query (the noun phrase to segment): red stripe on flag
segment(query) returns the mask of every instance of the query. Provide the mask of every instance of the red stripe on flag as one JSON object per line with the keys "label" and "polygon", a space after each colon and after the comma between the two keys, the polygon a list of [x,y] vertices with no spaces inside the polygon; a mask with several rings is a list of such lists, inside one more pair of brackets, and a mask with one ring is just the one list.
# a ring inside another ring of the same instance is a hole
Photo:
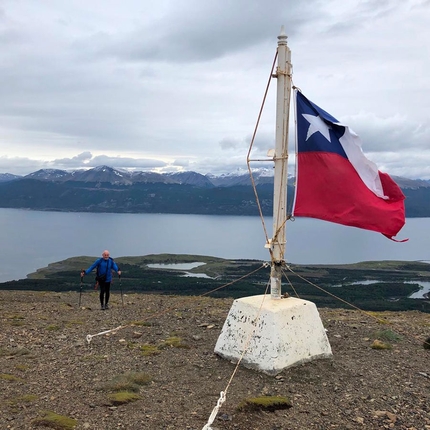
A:
{"label": "red stripe on flag", "polygon": [[334,153],[322,152],[304,152],[298,154],[297,164],[298,162],[296,192],[293,215],[320,219],[348,226],[352,226],[379,232],[392,239],[401,229],[405,223],[404,196],[400,188],[387,174],[379,172],[385,195],[388,199],[383,199],[377,196],[365,185],[352,165],[348,160]]}

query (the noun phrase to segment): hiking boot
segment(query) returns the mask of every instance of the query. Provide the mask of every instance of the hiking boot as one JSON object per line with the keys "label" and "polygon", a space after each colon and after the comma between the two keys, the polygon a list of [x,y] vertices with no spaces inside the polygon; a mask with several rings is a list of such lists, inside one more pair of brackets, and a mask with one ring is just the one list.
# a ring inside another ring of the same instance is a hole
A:
{"label": "hiking boot", "polygon": [[101,305],[101,310],[105,310],[105,306],[103,305]]}
{"label": "hiking boot", "polygon": [[105,310],[109,309],[109,307],[107,303],[104,307],[104,309],[107,309]]}

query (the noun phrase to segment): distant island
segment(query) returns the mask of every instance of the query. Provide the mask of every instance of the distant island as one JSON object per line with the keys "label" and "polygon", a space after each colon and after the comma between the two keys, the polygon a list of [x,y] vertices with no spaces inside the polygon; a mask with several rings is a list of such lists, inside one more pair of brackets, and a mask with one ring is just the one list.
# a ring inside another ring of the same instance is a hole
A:
{"label": "distant island", "polygon": [[[129,172],[106,166],[100,166],[92,169],[71,172],[53,169],[43,169],[25,176],[19,176],[8,174],[0,174],[0,208],[14,208],[47,211],[88,212],[197,214],[212,215],[237,215],[258,216],[259,211],[249,174],[211,175],[204,175],[194,172],[186,172],[161,174],[153,172]],[[407,217],[430,217],[430,181],[394,177],[406,197],[405,204]],[[273,177],[270,170],[260,170],[255,172],[254,179],[262,212],[267,216],[271,216],[273,211]],[[290,209],[294,190],[294,178],[290,178],[287,193]]]}
{"label": "distant island", "polygon": [[[290,281],[284,281],[282,292],[314,302],[318,307],[341,308],[351,308],[351,305],[364,310],[381,311],[392,311],[415,310],[430,313],[430,298],[413,299],[408,296],[420,290],[420,282],[430,282],[430,264],[422,262],[392,261],[377,261],[338,265],[290,265],[284,269]],[[260,260],[230,260],[214,257],[197,255],[157,254],[137,257],[120,257],[115,259],[122,272],[122,278],[115,277],[112,286],[113,295],[125,292],[147,294],[180,295],[194,296],[205,295],[220,298],[236,298],[253,295],[264,294],[270,274],[270,269]],[[75,291],[79,293],[81,287],[84,294],[94,291],[94,276],[87,275],[80,284],[80,271],[82,267],[88,267],[95,258],[87,256],[80,256],[53,263],[28,275],[26,279],[1,283],[0,290]]]}

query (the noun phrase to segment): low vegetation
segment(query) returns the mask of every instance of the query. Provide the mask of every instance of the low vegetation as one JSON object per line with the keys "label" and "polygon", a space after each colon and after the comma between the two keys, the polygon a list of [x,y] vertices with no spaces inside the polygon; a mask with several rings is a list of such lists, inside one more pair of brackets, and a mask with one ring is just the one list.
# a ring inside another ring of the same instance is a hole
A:
{"label": "low vegetation", "polygon": [[125,391],[137,392],[140,390],[140,386],[145,385],[150,383],[151,377],[145,373],[141,372],[128,372],[117,376],[111,380],[104,384],[103,389],[107,391],[112,391],[116,392]]}
{"label": "low vegetation", "polygon": [[66,416],[60,415],[54,412],[50,411],[46,411],[41,414],[42,416],[33,420],[33,425],[38,426],[48,427],[57,430],[73,430],[77,424],[77,420],[71,418]]}
{"label": "low vegetation", "polygon": [[0,348],[0,357],[15,357],[20,356],[27,355],[31,354],[29,350],[25,348]]}
{"label": "low vegetation", "polygon": [[117,391],[119,392],[115,392],[108,395],[108,398],[111,403],[116,406],[136,401],[142,399],[142,397],[134,392],[126,391]]}
{"label": "low vegetation", "polygon": [[20,381],[21,379],[12,374],[0,373],[0,380],[11,381],[11,382]]}
{"label": "low vegetation", "polygon": [[[283,281],[282,290],[291,296],[312,301],[319,307],[338,308],[349,308],[351,304],[358,308],[369,311],[395,311],[416,310],[430,313],[430,299],[412,299],[408,297],[420,289],[420,282],[430,282],[430,264],[417,261],[379,261],[340,265],[312,265],[308,266],[289,264],[285,269],[289,282]],[[122,257],[115,259],[122,271],[121,286],[121,293],[126,294],[134,293],[149,294],[192,296],[209,295],[216,298],[234,298],[264,294],[270,274],[270,269],[262,261],[250,260],[227,260],[208,256],[161,254],[138,257]],[[84,308],[88,302],[88,294],[93,294],[94,278],[87,275],[81,285],[79,273],[81,267],[85,267],[94,261],[94,257],[82,256],[69,259],[51,264],[29,275],[27,279],[12,281],[0,284],[0,289],[11,290],[64,291],[76,291]],[[172,269],[150,268],[150,264],[171,264],[199,262],[204,264],[189,270],[190,273],[204,274],[208,277],[184,276],[184,271]],[[11,325],[22,326],[25,318],[22,314],[7,315]],[[112,294],[119,293],[119,280],[115,277],[112,284]],[[133,325],[149,326],[150,323],[144,320],[136,320]],[[56,330],[55,326],[47,329]],[[417,283],[409,283],[415,279]]]}
{"label": "low vegetation", "polygon": [[394,331],[387,329],[389,330],[383,330],[377,331],[374,335],[375,338],[382,341],[394,342],[398,342],[402,338],[399,334],[394,332]]}
{"label": "low vegetation", "polygon": [[142,397],[138,394],[140,390],[141,386],[149,384],[151,381],[151,377],[147,374],[143,372],[128,372],[117,376],[103,386],[102,389],[110,392],[107,397],[111,404],[116,406],[140,400]]}
{"label": "low vegetation", "polygon": [[292,407],[292,403],[290,399],[286,397],[280,396],[262,396],[258,397],[254,397],[245,399],[238,405],[237,410],[243,412],[266,411],[270,411],[272,412],[276,410],[287,409]]}
{"label": "low vegetation", "polygon": [[373,349],[380,350],[392,349],[392,345],[386,342],[380,341],[382,340],[375,339],[371,345],[372,350]]}
{"label": "low vegetation", "polygon": [[157,355],[161,353],[161,350],[157,347],[159,346],[148,344],[144,344],[139,347],[141,351],[143,356],[150,356]]}
{"label": "low vegetation", "polygon": [[181,337],[175,336],[171,336],[162,342],[159,346],[160,349],[163,349],[167,347],[184,348],[188,349],[189,347],[190,346],[186,344]]}

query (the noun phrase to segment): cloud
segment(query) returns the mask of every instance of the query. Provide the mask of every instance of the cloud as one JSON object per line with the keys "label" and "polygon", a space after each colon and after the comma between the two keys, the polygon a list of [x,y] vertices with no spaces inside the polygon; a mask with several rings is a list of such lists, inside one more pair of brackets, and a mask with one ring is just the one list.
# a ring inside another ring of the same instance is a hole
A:
{"label": "cloud", "polygon": [[[294,81],[311,100],[336,117],[346,121],[362,138],[364,150],[389,171],[401,167],[389,154],[398,153],[405,160],[415,159],[422,175],[429,175],[421,160],[429,153],[428,98],[428,47],[430,10],[428,1],[373,0],[355,3],[338,0],[298,2],[245,0],[206,2],[194,0],[152,2],[132,0],[117,2],[72,0],[67,2],[36,3],[24,0],[19,2],[1,2],[0,100],[0,171],[16,172],[46,166],[63,168],[90,167],[97,163],[123,167],[161,170],[194,169],[202,173],[243,168],[276,49],[280,27],[284,24],[292,54]],[[252,151],[253,158],[263,158],[274,145],[276,84],[276,79],[271,85]],[[421,175],[406,161],[404,175]]]}
{"label": "cloud", "polygon": [[223,138],[219,143],[221,149],[226,150],[234,149],[235,150],[239,148],[244,148],[249,145],[248,143],[243,140],[236,139],[232,138]]}
{"label": "cloud", "polygon": [[304,15],[309,19],[318,17],[319,1],[309,1],[299,7],[295,2],[286,7],[284,0],[273,0],[265,3],[255,0],[237,0],[233,2],[222,0],[215,2],[202,2],[198,0],[190,0],[185,2],[168,2],[164,13],[151,20],[144,20],[140,26],[134,26],[131,30],[122,32],[100,32],[91,35],[89,39],[78,42],[77,47],[94,46],[92,54],[136,61],[177,62],[181,63],[198,62],[208,62],[249,49],[254,46],[272,41],[274,27],[278,31],[282,23],[287,26],[290,34],[294,34],[305,21]]}
{"label": "cloud", "polygon": [[406,148],[421,151],[427,149],[430,141],[430,125],[410,120],[408,117],[397,115],[390,117],[379,117],[372,113],[364,113],[362,112],[355,116],[340,120],[350,126],[361,138],[364,151],[377,153],[386,152],[399,151]]}
{"label": "cloud", "polygon": [[45,161],[37,160],[32,160],[28,158],[22,157],[16,157],[0,156],[0,172],[11,173],[18,175],[25,175],[31,173],[40,169],[49,167],[49,163]]}
{"label": "cloud", "polygon": [[102,165],[107,165],[119,168],[144,169],[153,169],[165,167],[168,164],[164,161],[155,159],[149,159],[131,158],[118,156],[98,155],[94,156],[89,152],[85,152],[71,158],[56,159],[52,161],[51,164],[61,166],[66,169],[74,168],[73,169],[85,167],[88,168],[96,167]]}

